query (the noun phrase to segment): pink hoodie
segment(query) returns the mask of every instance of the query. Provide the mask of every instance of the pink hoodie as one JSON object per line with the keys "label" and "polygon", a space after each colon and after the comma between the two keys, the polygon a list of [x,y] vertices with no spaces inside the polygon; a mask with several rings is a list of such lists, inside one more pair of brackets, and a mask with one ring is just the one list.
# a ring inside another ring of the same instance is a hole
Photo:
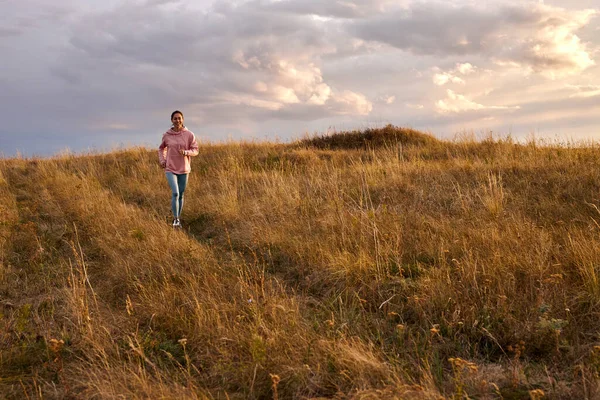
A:
{"label": "pink hoodie", "polygon": [[[198,156],[198,145],[195,138],[195,135],[185,127],[178,132],[171,129],[164,134],[158,150],[159,163],[165,168],[165,171],[177,174],[185,174],[191,172],[191,156]],[[180,152],[181,149],[185,150],[185,155],[181,155]]]}

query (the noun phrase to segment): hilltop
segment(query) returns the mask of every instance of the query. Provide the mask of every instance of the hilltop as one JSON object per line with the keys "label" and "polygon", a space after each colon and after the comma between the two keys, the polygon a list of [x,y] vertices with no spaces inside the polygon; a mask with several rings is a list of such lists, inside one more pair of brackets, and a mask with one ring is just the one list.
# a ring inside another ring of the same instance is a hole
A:
{"label": "hilltop", "polygon": [[203,144],[193,163],[180,232],[169,226],[170,193],[154,149],[135,148],[104,154],[66,155],[45,159],[1,159],[0,168],[0,390],[6,398],[213,398],[217,399],[380,398],[436,399],[441,398],[567,399],[600,397],[600,318],[600,154],[596,146],[576,147],[513,143],[510,139],[446,142],[414,130],[391,127],[309,138],[289,144],[253,143]]}

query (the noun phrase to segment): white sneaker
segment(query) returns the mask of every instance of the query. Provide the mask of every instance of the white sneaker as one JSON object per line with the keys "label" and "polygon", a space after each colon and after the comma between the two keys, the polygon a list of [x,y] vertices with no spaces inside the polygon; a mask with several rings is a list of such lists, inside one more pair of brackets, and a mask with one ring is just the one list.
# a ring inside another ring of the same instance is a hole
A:
{"label": "white sneaker", "polygon": [[173,228],[180,228],[181,226],[180,220],[177,218],[176,217],[173,221]]}

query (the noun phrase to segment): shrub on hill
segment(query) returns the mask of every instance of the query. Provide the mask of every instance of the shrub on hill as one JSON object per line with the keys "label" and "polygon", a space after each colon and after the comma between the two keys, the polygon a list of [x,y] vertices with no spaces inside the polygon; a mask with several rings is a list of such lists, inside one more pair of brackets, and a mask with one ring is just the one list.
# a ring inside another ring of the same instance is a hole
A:
{"label": "shrub on hill", "polygon": [[432,136],[409,128],[397,127],[389,124],[383,128],[378,128],[362,130],[356,130],[345,132],[338,132],[328,135],[318,136],[301,140],[300,144],[306,146],[321,149],[360,149],[384,147],[397,144],[423,146],[435,143],[439,141]]}

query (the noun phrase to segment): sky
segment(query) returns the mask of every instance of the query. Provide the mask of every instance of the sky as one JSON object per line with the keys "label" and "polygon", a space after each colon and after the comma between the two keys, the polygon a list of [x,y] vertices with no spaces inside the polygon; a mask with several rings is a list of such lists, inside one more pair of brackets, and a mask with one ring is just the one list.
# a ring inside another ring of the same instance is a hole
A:
{"label": "sky", "polygon": [[533,138],[567,142],[600,140],[600,0],[141,0],[0,0],[0,155],[48,156],[68,149],[74,152],[105,151],[128,145],[158,146],[163,133],[170,127],[170,114],[175,108],[184,112],[186,125],[202,141],[253,140],[289,141],[309,135],[392,124],[421,130],[446,140],[464,135]]}

